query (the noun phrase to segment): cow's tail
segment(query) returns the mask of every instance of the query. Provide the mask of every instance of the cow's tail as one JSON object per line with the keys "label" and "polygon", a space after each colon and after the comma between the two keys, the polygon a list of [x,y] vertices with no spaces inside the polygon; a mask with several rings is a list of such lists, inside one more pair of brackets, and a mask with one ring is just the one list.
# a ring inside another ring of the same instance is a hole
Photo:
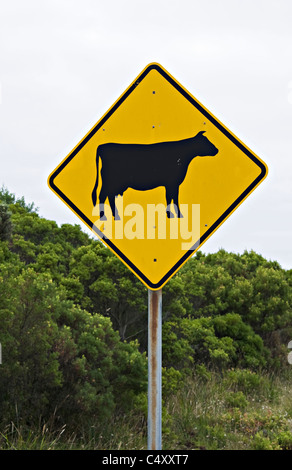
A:
{"label": "cow's tail", "polygon": [[96,157],[96,168],[97,172],[96,176],[96,180],[92,193],[92,201],[94,206],[96,205],[97,199],[97,191],[98,185],[99,167],[99,147],[97,148]]}

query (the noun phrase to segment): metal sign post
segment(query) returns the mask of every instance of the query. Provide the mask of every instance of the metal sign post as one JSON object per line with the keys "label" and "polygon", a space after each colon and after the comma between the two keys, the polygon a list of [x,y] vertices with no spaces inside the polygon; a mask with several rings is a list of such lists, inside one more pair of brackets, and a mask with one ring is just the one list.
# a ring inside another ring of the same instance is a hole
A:
{"label": "metal sign post", "polygon": [[162,309],[162,289],[155,291],[148,289],[148,450],[161,450],[162,432],[161,433],[162,387]]}

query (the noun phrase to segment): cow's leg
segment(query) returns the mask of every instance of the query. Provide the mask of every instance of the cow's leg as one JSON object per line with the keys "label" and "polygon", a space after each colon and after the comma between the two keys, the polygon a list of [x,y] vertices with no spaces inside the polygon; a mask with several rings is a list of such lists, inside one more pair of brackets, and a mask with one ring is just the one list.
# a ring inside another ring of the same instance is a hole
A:
{"label": "cow's leg", "polygon": [[174,216],[170,209],[172,199],[172,195],[170,190],[167,187],[166,189],[166,203],[167,201],[166,213],[168,218],[173,218]]}
{"label": "cow's leg", "polygon": [[109,197],[109,201],[112,212],[113,215],[115,220],[120,220],[120,215],[119,217],[118,211],[115,204],[115,195],[110,195]]}
{"label": "cow's leg", "polygon": [[104,203],[107,196],[106,192],[103,186],[102,186],[99,197],[99,210],[100,220],[107,220],[107,218],[104,212]]}
{"label": "cow's leg", "polygon": [[173,199],[175,211],[177,215],[178,218],[183,218],[183,216],[180,210],[178,200],[179,187],[177,187],[177,188],[173,193]]}

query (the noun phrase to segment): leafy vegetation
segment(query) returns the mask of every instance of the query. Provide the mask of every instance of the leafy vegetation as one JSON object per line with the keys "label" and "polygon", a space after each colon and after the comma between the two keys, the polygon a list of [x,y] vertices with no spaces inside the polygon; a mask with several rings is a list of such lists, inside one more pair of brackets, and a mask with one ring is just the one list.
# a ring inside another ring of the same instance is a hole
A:
{"label": "leafy vegetation", "polygon": [[[147,289],[101,242],[86,235],[78,225],[58,225],[39,216],[37,209],[2,188],[0,192],[0,337],[3,358],[0,367],[0,448],[109,448],[146,449],[147,390]],[[163,288],[163,448],[198,449],[248,448],[255,449],[292,449],[291,370],[287,360],[287,346],[292,337],[292,271],[283,270],[277,262],[269,261],[252,251],[238,255],[221,250],[214,254],[205,255],[199,251]]]}

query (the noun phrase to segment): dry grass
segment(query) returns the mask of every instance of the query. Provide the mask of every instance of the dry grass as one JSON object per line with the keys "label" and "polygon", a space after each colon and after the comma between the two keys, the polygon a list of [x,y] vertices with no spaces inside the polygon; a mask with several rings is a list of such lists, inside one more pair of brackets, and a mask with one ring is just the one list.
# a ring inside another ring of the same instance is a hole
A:
{"label": "dry grass", "polygon": [[[181,389],[167,398],[163,412],[163,450],[190,450],[194,449],[219,450],[259,450],[264,449],[271,450],[292,449],[292,368],[282,377],[265,374],[255,374],[248,371],[243,372],[231,371],[222,376],[214,373],[207,378],[194,377],[187,380]],[[130,415],[115,416],[103,426],[97,424],[88,429],[68,430],[66,426],[53,430],[46,425],[34,430],[17,426],[13,423],[5,427],[0,434],[0,449],[37,450],[57,449],[76,450],[147,450],[147,418],[141,410],[133,410]]]}

